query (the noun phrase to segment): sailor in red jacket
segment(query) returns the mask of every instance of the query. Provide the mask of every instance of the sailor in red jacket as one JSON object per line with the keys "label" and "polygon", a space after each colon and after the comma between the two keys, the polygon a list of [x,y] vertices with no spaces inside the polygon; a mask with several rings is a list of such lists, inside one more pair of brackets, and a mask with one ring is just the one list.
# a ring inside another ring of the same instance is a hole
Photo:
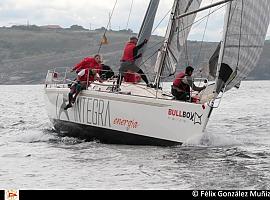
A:
{"label": "sailor in red jacket", "polygon": [[102,82],[102,81],[99,75],[95,70],[89,68],[87,69],[82,69],[78,74],[76,81],[74,81],[70,88],[69,98],[69,102],[67,106],[63,109],[66,110],[72,107],[72,104],[74,104],[76,100],[77,97],[82,90],[86,90],[88,88],[92,81],[97,80],[100,82]]}
{"label": "sailor in red jacket", "polygon": [[171,91],[172,95],[177,99],[175,100],[188,101],[192,100],[190,88],[191,88],[195,91],[199,91],[199,92],[205,89],[206,87],[207,86],[199,87],[195,86],[194,82],[193,81],[192,74],[194,70],[194,68],[190,66],[188,66],[185,71],[186,72],[180,72],[177,76],[173,83]]}
{"label": "sailor in red jacket", "polygon": [[147,78],[143,71],[136,65],[135,61],[143,55],[141,54],[138,55],[139,48],[140,50],[148,41],[146,40],[141,44],[137,46],[138,38],[136,37],[131,37],[129,42],[126,45],[124,49],[123,55],[121,61],[121,65],[119,71],[119,76],[117,82],[117,88],[118,90],[122,82],[124,76],[127,71],[132,71],[141,75],[141,77],[145,82],[148,85],[146,86],[150,86]]}
{"label": "sailor in red jacket", "polygon": [[101,64],[102,60],[101,62],[101,56],[98,54],[93,57],[88,57],[84,58],[81,62],[76,65],[75,66],[72,70],[73,71],[71,72],[76,71],[76,73],[78,73],[83,69],[92,69],[96,71],[96,73],[100,74],[102,68]]}

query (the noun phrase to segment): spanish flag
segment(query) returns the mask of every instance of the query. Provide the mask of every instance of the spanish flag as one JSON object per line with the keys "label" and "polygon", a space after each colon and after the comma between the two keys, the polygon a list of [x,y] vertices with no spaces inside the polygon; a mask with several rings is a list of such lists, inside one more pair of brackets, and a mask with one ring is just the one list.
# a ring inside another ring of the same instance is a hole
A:
{"label": "spanish flag", "polygon": [[107,45],[109,43],[107,37],[104,35],[101,41],[102,46],[103,45]]}

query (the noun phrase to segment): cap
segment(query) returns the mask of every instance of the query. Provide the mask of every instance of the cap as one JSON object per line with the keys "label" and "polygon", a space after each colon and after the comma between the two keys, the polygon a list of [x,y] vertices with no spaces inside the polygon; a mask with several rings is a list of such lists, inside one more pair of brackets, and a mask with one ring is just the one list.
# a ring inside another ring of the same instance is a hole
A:
{"label": "cap", "polygon": [[190,66],[186,67],[186,73],[189,72],[193,72],[194,70],[194,68]]}
{"label": "cap", "polygon": [[137,40],[139,39],[135,36],[130,37],[130,40]]}

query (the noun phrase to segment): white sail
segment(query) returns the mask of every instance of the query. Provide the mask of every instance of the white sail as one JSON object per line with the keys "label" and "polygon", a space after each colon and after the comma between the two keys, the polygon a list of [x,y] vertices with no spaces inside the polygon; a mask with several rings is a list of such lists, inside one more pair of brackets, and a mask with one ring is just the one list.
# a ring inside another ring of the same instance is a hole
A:
{"label": "white sail", "polygon": [[[157,61],[155,72],[160,76],[162,73],[166,76],[175,74],[176,66],[183,63],[179,63],[180,56],[183,50],[185,50],[184,46],[186,43],[191,28],[196,16],[196,14],[189,15],[185,17],[179,19],[175,19],[175,17],[188,12],[196,10],[200,7],[202,0],[175,0],[174,5],[172,11],[171,17],[166,34],[164,46],[158,56]],[[157,83],[160,80],[156,80]],[[160,78],[155,78],[158,79]]]}
{"label": "white sail", "polygon": [[227,6],[227,18],[224,29],[226,30],[220,56],[219,68],[217,76],[217,87],[216,92],[219,93],[226,85],[226,91],[230,90],[230,89],[239,85],[243,79],[245,79],[256,66],[262,52],[270,19],[270,0],[234,0]]}

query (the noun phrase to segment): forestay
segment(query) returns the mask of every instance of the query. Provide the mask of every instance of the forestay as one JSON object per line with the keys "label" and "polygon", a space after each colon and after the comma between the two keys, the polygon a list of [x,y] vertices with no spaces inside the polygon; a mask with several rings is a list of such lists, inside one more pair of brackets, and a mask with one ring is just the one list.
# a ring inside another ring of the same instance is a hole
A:
{"label": "forestay", "polygon": [[270,0],[234,0],[228,4],[226,15],[226,21],[224,29],[225,30],[224,39],[221,50],[219,61],[219,69],[217,75],[217,87],[216,92],[219,93],[225,85],[227,91],[234,87],[238,87],[242,80],[245,79],[256,66],[262,52],[270,19]]}

